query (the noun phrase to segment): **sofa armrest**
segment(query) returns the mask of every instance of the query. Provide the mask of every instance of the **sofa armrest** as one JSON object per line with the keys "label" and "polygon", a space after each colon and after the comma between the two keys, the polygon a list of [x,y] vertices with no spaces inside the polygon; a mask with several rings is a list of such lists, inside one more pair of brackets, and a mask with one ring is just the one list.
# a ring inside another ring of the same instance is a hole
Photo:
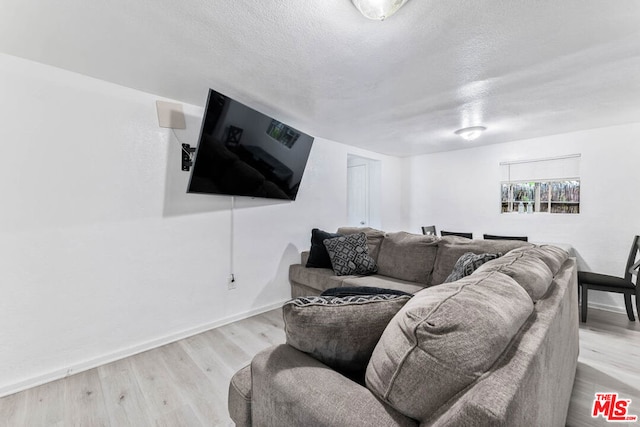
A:
{"label": "sofa armrest", "polygon": [[417,422],[401,414],[379,400],[366,388],[352,381],[308,355],[299,351],[288,345],[284,344],[267,349],[256,355],[251,364],[252,378],[252,417],[256,425],[267,426],[300,425],[329,426],[360,426],[364,427],[379,426],[418,426]]}

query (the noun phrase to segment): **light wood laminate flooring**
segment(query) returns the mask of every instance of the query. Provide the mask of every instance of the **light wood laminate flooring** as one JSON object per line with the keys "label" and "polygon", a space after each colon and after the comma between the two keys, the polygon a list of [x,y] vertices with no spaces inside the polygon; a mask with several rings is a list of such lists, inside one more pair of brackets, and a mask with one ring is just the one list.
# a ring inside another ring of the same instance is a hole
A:
{"label": "light wood laminate flooring", "polygon": [[[0,427],[76,426],[80,427],[103,426],[123,427],[166,426],[233,426],[227,411],[227,395],[229,381],[234,372],[249,363],[253,355],[265,348],[285,341],[281,309],[269,312],[206,332],[165,346],[0,399]],[[632,399],[630,414],[640,415],[640,323],[627,321],[626,315],[590,309],[588,323],[580,325],[580,357],[567,422],[569,426],[587,426],[610,425],[601,418],[591,419],[591,410],[595,392],[619,392],[623,398]],[[640,426],[640,422],[629,425]]]}
{"label": "light wood laminate flooring", "polygon": [[[620,426],[633,426],[640,427],[640,321],[630,322],[625,314],[606,311],[589,308],[587,322],[580,324],[580,353],[567,421],[567,425],[572,427],[613,425]],[[621,398],[632,399],[629,414],[638,415],[638,423],[608,423],[601,416],[595,419],[590,416],[596,392],[618,392]]]}

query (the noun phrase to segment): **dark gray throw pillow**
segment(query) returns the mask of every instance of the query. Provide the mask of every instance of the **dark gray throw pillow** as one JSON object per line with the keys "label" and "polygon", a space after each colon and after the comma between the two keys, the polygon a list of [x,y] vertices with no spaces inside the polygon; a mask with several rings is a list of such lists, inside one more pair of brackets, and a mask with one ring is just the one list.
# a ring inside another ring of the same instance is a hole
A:
{"label": "dark gray throw pillow", "polygon": [[485,263],[494,259],[501,257],[503,253],[490,254],[492,253],[475,254],[471,252],[467,252],[459,258],[454,266],[453,270],[443,283],[446,283],[455,281],[472,274],[476,269]]}
{"label": "dark gray throw pillow", "polygon": [[318,296],[302,297],[291,300],[283,305],[283,314],[287,344],[301,351],[308,353],[325,364],[353,378],[358,378],[364,371],[375,347],[386,326],[396,313],[410,300],[412,296],[385,294],[340,297],[328,296]]}
{"label": "dark gray throw pillow", "polygon": [[377,273],[377,266],[375,261],[370,255],[369,257],[366,235],[362,233],[353,234],[324,240],[324,244],[327,250],[334,271],[338,276],[360,274],[360,275]]}
{"label": "dark gray throw pillow", "polygon": [[305,267],[318,268],[332,268],[331,260],[324,244],[324,240],[342,236],[343,234],[331,233],[315,228],[311,231],[311,244],[309,256]]}

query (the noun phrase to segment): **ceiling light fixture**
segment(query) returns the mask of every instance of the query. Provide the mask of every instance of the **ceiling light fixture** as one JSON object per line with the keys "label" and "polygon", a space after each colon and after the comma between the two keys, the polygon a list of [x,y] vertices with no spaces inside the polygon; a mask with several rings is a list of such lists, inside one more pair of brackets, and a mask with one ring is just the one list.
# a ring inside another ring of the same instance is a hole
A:
{"label": "ceiling light fixture", "polygon": [[352,2],[361,13],[366,17],[373,20],[383,20],[391,16],[405,4],[409,0],[352,0]]}
{"label": "ceiling light fixture", "polygon": [[475,140],[477,138],[482,134],[482,132],[486,130],[486,127],[480,126],[472,126],[474,127],[469,127],[457,130],[453,133],[460,136],[466,140],[469,141]]}

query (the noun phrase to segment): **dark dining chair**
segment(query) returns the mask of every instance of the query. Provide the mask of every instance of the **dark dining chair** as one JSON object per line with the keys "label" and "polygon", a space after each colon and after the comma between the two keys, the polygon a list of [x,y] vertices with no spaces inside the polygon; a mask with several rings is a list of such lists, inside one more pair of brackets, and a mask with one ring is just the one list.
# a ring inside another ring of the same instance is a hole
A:
{"label": "dark dining chair", "polygon": [[429,235],[436,236],[436,229],[435,225],[431,225],[433,226],[423,226],[421,227],[423,235]]}
{"label": "dark dining chair", "polygon": [[442,237],[447,236],[455,236],[464,237],[470,239],[472,239],[472,233],[462,232],[457,232],[441,231],[441,235]]}
{"label": "dark dining chair", "polygon": [[496,235],[484,234],[483,237],[486,240],[516,240],[528,242],[528,237],[526,236],[504,236]]}
{"label": "dark dining chair", "polygon": [[[640,251],[640,236],[636,235],[633,240],[633,243],[627,261],[625,269],[624,277],[620,277],[590,272],[582,271],[578,271],[578,282],[579,292],[581,296],[581,321],[586,322],[587,315],[588,293],[589,290],[596,290],[620,293],[624,294],[624,298],[627,315],[630,321],[635,321],[631,297],[635,295],[636,309],[640,321],[640,300],[638,292],[637,281],[638,269],[640,266],[640,261],[635,261]],[[636,276],[636,285],[632,280],[633,276]]]}

